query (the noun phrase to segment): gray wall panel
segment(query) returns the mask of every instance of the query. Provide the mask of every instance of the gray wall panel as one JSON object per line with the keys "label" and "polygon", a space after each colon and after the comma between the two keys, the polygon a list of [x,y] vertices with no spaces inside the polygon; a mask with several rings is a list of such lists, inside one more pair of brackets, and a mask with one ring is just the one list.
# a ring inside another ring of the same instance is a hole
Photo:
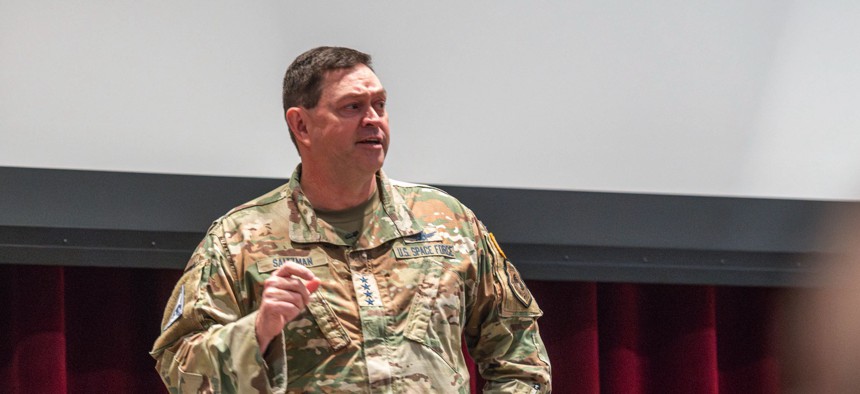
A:
{"label": "gray wall panel", "polygon": [[[807,263],[811,257],[828,252],[817,240],[821,221],[832,213],[852,208],[856,203],[846,202],[607,193],[440,186],[472,208],[499,239],[528,279],[786,286],[808,283],[806,276],[817,268]],[[0,167],[0,263],[181,268],[211,221],[237,205],[281,185],[285,180],[277,179],[173,175]]]}

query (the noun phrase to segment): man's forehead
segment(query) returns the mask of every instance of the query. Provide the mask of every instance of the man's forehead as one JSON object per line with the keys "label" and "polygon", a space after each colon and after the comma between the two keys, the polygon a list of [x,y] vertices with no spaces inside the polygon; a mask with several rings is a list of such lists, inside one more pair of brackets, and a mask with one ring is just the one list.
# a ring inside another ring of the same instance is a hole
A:
{"label": "man's forehead", "polygon": [[365,65],[360,64],[350,68],[341,68],[328,71],[324,74],[323,95],[339,93],[344,95],[385,92],[381,82],[372,70]]}

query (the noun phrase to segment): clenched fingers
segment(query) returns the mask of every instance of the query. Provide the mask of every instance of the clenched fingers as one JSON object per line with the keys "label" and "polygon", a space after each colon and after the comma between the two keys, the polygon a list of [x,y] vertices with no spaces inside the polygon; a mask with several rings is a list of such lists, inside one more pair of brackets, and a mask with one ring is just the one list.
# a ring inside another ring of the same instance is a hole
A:
{"label": "clenched fingers", "polygon": [[292,303],[301,308],[309,302],[310,293],[303,283],[293,278],[287,279],[277,278],[281,280],[272,280],[272,284],[264,285],[263,296],[264,300],[268,300],[286,302]]}
{"label": "clenched fingers", "polygon": [[288,278],[288,277],[295,276],[304,279],[308,281],[315,279],[315,275],[307,268],[301,265],[291,262],[287,262],[275,272],[273,276]]}
{"label": "clenched fingers", "polygon": [[309,301],[310,293],[304,283],[297,278],[276,276],[272,276],[264,281],[263,302],[269,299],[294,303],[302,309]]}
{"label": "clenched fingers", "polygon": [[266,349],[272,338],[280,332],[286,324],[296,318],[305,308],[310,301],[310,293],[316,290],[320,283],[314,274],[305,267],[295,263],[289,262],[278,269],[274,274],[264,281],[260,307],[255,324],[256,336],[262,351]]}

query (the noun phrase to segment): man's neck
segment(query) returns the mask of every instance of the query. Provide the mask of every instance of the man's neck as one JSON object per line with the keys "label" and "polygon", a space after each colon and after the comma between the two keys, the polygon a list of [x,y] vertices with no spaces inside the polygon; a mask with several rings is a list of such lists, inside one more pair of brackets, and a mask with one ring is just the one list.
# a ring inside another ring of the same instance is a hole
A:
{"label": "man's neck", "polygon": [[300,182],[305,196],[314,208],[329,211],[339,211],[355,207],[364,203],[372,196],[376,186],[376,175],[372,174],[363,177],[349,176],[339,176],[335,174],[325,174],[303,166]]}

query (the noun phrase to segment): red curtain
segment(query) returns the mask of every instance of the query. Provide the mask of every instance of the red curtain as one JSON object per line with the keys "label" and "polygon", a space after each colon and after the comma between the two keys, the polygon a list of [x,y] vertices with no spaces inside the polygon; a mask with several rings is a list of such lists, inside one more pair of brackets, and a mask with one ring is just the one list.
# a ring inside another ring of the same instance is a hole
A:
{"label": "red curtain", "polygon": [[[782,311],[781,289],[765,288],[530,281],[529,286],[545,313],[539,325],[552,362],[554,393],[779,393],[779,363],[775,347],[776,328],[774,316]],[[166,393],[147,352],[158,333],[164,305],[174,284],[182,272],[176,270],[0,265],[0,295],[5,302],[0,318],[0,384],[4,393]],[[472,386],[481,388],[478,378]]]}

